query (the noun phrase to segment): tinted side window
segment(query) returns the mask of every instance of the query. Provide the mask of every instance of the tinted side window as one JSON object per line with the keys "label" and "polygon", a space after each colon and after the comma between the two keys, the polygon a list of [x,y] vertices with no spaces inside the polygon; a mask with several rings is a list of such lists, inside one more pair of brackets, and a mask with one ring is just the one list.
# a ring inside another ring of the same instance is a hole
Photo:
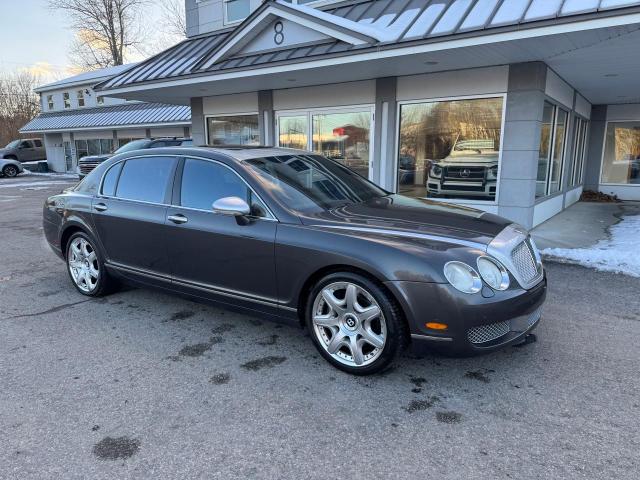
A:
{"label": "tinted side window", "polygon": [[39,148],[42,147],[42,142],[39,140],[34,140],[35,146]]}
{"label": "tinted side window", "polygon": [[251,207],[253,216],[267,217],[265,206],[254,196],[252,192],[236,173],[224,166],[213,162],[193,159],[186,159],[183,171],[181,193],[181,206],[206,210],[211,210],[214,202],[219,199],[226,197],[234,196],[244,199]]}
{"label": "tinted side window", "polygon": [[114,196],[116,191],[116,186],[119,174],[122,168],[123,163],[121,162],[112,167],[108,170],[104,177],[102,188],[102,194],[106,196]]}
{"label": "tinted side window", "polygon": [[173,177],[173,173],[176,159],[169,157],[144,157],[127,160],[124,165],[117,187],[116,196],[123,199],[136,200],[157,203],[163,203],[168,186]]}

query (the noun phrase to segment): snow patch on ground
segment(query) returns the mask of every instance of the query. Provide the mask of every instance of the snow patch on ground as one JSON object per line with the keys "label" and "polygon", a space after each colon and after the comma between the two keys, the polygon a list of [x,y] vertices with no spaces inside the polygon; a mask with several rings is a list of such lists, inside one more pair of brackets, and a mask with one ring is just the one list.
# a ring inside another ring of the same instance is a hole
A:
{"label": "snow patch on ground", "polygon": [[591,247],[575,249],[557,248],[546,248],[541,252],[545,257],[556,260],[574,263],[599,270],[624,274],[640,278],[640,215],[624,216],[619,223],[609,229],[610,237],[600,241]]}
{"label": "snow patch on ground", "polygon": [[64,179],[73,179],[77,180],[79,175],[75,174],[60,173],[50,172],[45,173],[39,172],[32,172],[25,169],[21,176],[33,176],[46,177]]}
{"label": "snow patch on ground", "polygon": [[67,180],[62,179],[58,181],[50,181],[28,182],[14,182],[6,184],[0,184],[0,188],[36,187],[44,186],[57,185],[63,186],[72,183]]}

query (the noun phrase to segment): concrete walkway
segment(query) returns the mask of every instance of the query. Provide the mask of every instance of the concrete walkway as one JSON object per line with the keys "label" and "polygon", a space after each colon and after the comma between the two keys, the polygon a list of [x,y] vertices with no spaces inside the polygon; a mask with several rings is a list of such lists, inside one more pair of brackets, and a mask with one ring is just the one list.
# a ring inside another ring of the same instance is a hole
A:
{"label": "concrete walkway", "polygon": [[531,233],[539,249],[554,248],[587,248],[608,237],[608,229],[613,225],[619,222],[621,217],[628,215],[640,215],[640,202],[605,203],[589,202],[578,202],[554,217],[534,228]]}

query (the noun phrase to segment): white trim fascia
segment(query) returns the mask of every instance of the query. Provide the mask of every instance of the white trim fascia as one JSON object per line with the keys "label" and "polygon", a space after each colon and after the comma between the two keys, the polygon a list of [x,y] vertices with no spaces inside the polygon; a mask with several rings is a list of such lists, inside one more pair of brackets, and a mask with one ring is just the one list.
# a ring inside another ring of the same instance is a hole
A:
{"label": "white trim fascia", "polygon": [[348,34],[341,30],[328,27],[316,22],[301,17],[272,6],[269,6],[248,24],[238,31],[233,33],[233,38],[220,49],[199,68],[202,69],[207,69],[224,59],[238,52],[241,48],[247,44],[263,30],[258,28],[264,24],[269,23],[272,19],[279,18],[285,19],[311,29],[345,42],[355,45],[360,45],[375,42],[375,39],[371,38],[369,42],[357,36]]}
{"label": "white trim fascia", "polygon": [[117,125],[112,126],[112,125],[93,127],[61,128],[63,129],[32,130],[24,131],[19,129],[19,133],[31,134],[34,133],[40,133],[44,134],[51,133],[79,132],[84,131],[90,131],[109,130],[120,129],[143,128],[169,127],[174,126],[188,126],[192,124],[191,120],[182,122],[162,123],[149,124]]}
{"label": "white trim fascia", "polygon": [[640,23],[640,13],[588,20],[549,26],[511,31],[492,34],[483,34],[475,36],[397,48],[383,49],[354,55],[340,56],[306,62],[235,71],[224,73],[215,73],[179,79],[157,81],[113,89],[101,90],[104,96],[116,96],[121,94],[179,86],[182,86],[262,75],[267,75],[360,62],[435,52],[460,48],[526,39],[552,35]]}

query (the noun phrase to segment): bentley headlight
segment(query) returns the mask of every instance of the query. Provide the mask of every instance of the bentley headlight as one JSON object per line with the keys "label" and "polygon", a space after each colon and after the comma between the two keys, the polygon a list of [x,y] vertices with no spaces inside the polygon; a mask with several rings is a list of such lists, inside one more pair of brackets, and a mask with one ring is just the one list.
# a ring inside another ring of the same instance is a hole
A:
{"label": "bentley headlight", "polygon": [[507,270],[499,263],[488,257],[481,257],[477,259],[478,270],[482,278],[489,286],[495,290],[506,290],[509,286],[510,281]]}
{"label": "bentley headlight", "polygon": [[482,282],[479,275],[475,269],[465,263],[457,261],[447,262],[444,268],[444,274],[446,278],[452,286],[462,292],[471,294],[479,292],[482,287]]}

